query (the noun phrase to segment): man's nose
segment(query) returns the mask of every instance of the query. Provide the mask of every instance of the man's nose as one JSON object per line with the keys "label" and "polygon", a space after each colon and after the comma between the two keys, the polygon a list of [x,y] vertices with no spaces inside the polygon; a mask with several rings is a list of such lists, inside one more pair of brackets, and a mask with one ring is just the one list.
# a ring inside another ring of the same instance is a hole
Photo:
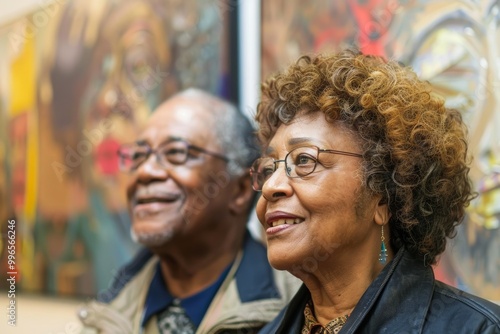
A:
{"label": "man's nose", "polygon": [[149,155],[147,159],[140,164],[135,173],[140,181],[147,182],[151,180],[165,179],[168,178],[169,173],[167,167],[163,166],[160,162],[157,154],[153,152]]}

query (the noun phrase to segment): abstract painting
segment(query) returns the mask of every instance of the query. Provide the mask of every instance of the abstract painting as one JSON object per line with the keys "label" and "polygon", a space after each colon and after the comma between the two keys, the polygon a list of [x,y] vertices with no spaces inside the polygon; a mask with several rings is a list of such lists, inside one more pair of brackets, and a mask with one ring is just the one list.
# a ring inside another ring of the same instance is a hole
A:
{"label": "abstract painting", "polygon": [[[106,288],[116,269],[131,258],[138,246],[132,242],[129,233],[130,220],[126,208],[125,189],[129,176],[119,171],[116,150],[120,144],[133,141],[154,108],[171,95],[185,88],[198,87],[226,98],[232,98],[228,36],[230,17],[235,14],[234,7],[219,1],[185,0],[62,0],[46,1],[32,12],[0,28],[0,203],[0,226],[4,233],[9,219],[16,220],[16,268],[18,285],[22,290],[73,295],[93,295]],[[1,276],[6,274],[6,235],[2,234]]]}
{"label": "abstract painting", "polygon": [[335,1],[318,0],[308,1],[288,0],[262,1],[262,74],[263,78],[282,68],[303,54],[325,52],[334,52],[346,47],[355,47],[366,53],[394,59],[412,67],[422,79],[427,80],[433,85],[434,93],[445,98],[449,107],[460,109],[469,128],[469,146],[474,158],[470,174],[479,195],[469,207],[465,221],[460,225],[457,236],[451,240],[435,271],[437,278],[489,299],[500,301],[500,1],[496,0],[357,0]]}

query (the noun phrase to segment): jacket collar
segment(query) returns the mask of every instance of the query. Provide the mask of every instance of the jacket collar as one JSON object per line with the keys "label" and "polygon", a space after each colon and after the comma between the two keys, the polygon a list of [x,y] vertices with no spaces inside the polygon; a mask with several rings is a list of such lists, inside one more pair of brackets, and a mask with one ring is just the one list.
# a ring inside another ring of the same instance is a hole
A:
{"label": "jacket collar", "polygon": [[389,265],[385,267],[379,276],[375,279],[361,298],[347,322],[343,328],[343,333],[354,333],[363,325],[381,332],[400,333],[404,332],[421,333],[429,306],[433,295],[434,277],[432,269],[428,266],[424,266],[423,261],[414,258],[402,247]]}
{"label": "jacket collar", "polygon": [[[403,247],[398,252],[394,258],[382,271],[367,289],[354,309],[351,315],[342,329],[342,333],[353,333],[358,332],[360,328],[370,328],[377,332],[398,333],[402,332],[421,333],[427,312],[432,298],[434,283],[434,277],[432,269],[410,255]],[[302,286],[279,318],[283,319],[275,333],[300,333],[304,322],[303,312],[305,305],[310,298],[310,294],[306,286]],[[408,316],[401,317],[402,313]]]}
{"label": "jacket collar", "polygon": [[247,230],[245,237],[243,257],[241,263],[235,276],[238,291],[241,302],[244,303],[264,299],[280,299],[281,295],[275,283],[273,274],[273,270],[267,259],[267,251],[263,244],[253,239]]}
{"label": "jacket collar", "polygon": [[[273,276],[273,271],[267,259],[267,251],[263,244],[253,239],[247,229],[244,239],[243,250],[243,257],[240,265],[235,275],[239,294],[242,302],[248,302],[261,299],[278,298],[282,298],[276,286]],[[97,300],[104,303],[108,303],[112,301],[129,282],[143,269],[146,264],[154,255],[147,249],[142,248],[138,253],[134,259],[117,273],[116,278],[110,288],[97,296]]]}

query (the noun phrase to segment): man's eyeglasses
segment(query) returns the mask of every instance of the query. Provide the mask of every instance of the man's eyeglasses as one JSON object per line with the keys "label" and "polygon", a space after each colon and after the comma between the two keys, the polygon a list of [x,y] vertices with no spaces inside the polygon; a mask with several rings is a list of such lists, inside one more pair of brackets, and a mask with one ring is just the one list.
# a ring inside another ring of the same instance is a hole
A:
{"label": "man's eyeglasses", "polygon": [[120,166],[120,170],[130,172],[136,170],[139,166],[149,158],[150,154],[154,153],[159,164],[164,167],[168,167],[170,165],[181,165],[185,163],[191,155],[192,151],[200,152],[228,162],[229,160],[226,156],[192,145],[183,140],[177,139],[168,142],[155,149],[153,149],[146,145],[132,144],[122,145],[118,151]]}
{"label": "man's eyeglasses", "polygon": [[316,167],[319,162],[319,153],[327,153],[343,155],[362,158],[361,154],[329,149],[321,149],[314,146],[309,147],[299,147],[292,150],[287,154],[283,160],[278,160],[268,157],[260,158],[255,161],[250,169],[250,173],[252,177],[252,186],[255,191],[262,191],[263,186],[265,183],[273,174],[277,170],[279,162],[284,162],[286,175],[291,178],[301,178],[311,174],[315,171]]}

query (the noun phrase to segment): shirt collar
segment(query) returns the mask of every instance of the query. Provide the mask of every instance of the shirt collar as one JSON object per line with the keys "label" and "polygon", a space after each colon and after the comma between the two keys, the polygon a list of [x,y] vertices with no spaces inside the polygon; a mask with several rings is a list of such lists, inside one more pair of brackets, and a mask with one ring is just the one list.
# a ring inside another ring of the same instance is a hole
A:
{"label": "shirt collar", "polygon": [[[156,314],[162,311],[169,306],[176,299],[170,294],[161,274],[160,264],[158,263],[156,267],[154,275],[147,293],[141,326],[145,327],[146,323]],[[199,326],[212,300],[228,273],[232,265],[231,263],[222,273],[217,280],[217,281],[205,289],[193,295],[183,299],[179,299],[181,305],[185,310],[187,315],[196,327]]]}
{"label": "shirt collar", "polygon": [[348,316],[343,316],[336,318],[332,320],[324,327],[319,322],[316,318],[314,314],[313,308],[312,301],[309,301],[306,305],[304,309],[304,324],[302,329],[302,333],[308,333],[306,334],[317,333],[338,333],[347,320]]}

